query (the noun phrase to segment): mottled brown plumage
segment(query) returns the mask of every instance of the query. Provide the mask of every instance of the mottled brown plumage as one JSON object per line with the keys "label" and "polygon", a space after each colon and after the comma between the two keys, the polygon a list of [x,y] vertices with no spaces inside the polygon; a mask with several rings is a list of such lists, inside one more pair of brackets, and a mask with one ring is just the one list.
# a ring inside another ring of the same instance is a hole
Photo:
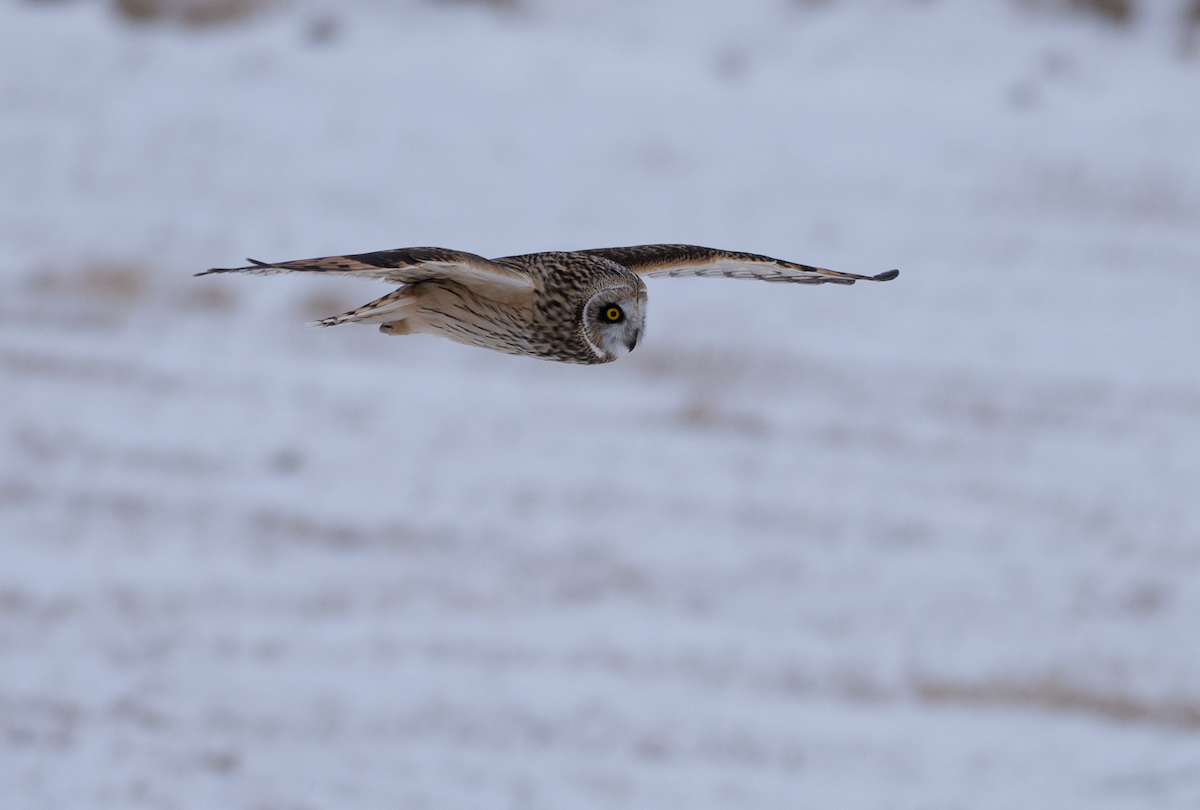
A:
{"label": "mottled brown plumage", "polygon": [[489,260],[470,253],[426,246],[270,264],[254,261],[247,267],[209,270],[198,275],[229,272],[263,274],[290,272],[319,272],[376,278],[403,286],[355,310],[317,322],[321,327],[350,322],[379,324],[382,332],[395,335],[426,333],[442,335],[460,343],[561,362],[591,364],[610,362],[636,346],[645,324],[646,288],[640,277],[722,277],[808,284],[852,284],[858,280],[886,281],[896,277],[898,270],[872,276],[856,275],[782,261],[765,256],[684,245],[647,245],[568,252],[544,252]]}

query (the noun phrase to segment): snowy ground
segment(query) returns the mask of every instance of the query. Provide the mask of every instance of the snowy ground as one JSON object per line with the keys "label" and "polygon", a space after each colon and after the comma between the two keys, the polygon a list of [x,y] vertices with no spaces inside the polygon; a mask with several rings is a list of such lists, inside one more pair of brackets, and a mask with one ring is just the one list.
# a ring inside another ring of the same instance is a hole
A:
{"label": "snowy ground", "polygon": [[[511,6],[373,0],[293,6],[225,27],[131,26],[100,2],[0,2],[0,808],[1123,808],[1200,806],[1200,74],[1164,1],[1127,28],[999,2],[527,2]],[[816,289],[706,280],[650,281],[651,333],[634,354],[606,367],[580,368],[502,356],[428,338],[384,338],[371,329],[306,330],[304,322],[366,301],[382,287],[281,278],[191,278],[206,267],[433,243],[494,255],[659,241],[710,244],[864,273],[902,268],[892,284]]]}

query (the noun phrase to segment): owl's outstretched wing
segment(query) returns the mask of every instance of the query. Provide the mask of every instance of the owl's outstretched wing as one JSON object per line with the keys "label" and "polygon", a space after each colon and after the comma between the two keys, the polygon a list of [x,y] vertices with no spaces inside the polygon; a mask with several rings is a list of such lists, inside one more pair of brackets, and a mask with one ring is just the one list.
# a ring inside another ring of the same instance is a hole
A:
{"label": "owl's outstretched wing", "polygon": [[761,255],[720,250],[696,246],[665,244],[584,250],[580,252],[611,260],[640,275],[651,277],[722,277],[740,279],[754,279],[772,282],[811,284],[833,283],[838,284],[852,284],[857,280],[888,281],[898,276],[898,269],[872,276],[866,276],[835,271],[788,262]]}
{"label": "owl's outstretched wing", "polygon": [[380,279],[397,284],[407,284],[435,280],[457,281],[470,288],[489,288],[501,297],[510,297],[533,293],[533,279],[518,270],[471,253],[432,247],[414,247],[360,254],[335,256],[276,263],[265,263],[250,259],[251,265],[237,268],[214,268],[195,275],[223,273],[271,274],[293,272],[312,272]]}

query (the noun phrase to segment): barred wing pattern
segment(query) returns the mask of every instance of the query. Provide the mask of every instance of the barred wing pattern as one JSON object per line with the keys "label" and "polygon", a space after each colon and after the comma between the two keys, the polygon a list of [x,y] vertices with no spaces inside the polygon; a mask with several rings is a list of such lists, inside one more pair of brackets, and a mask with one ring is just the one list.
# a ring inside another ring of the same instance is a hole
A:
{"label": "barred wing pattern", "polygon": [[810,284],[834,283],[839,284],[852,284],[858,280],[887,281],[896,277],[899,271],[893,270],[873,276],[858,275],[793,263],[761,255],[720,250],[696,246],[663,244],[586,250],[579,252],[613,261],[640,275],[653,278],[662,277],[718,277],[759,280],[771,282]]}
{"label": "barred wing pattern", "polygon": [[534,282],[528,274],[510,266],[491,261],[472,253],[433,247],[415,247],[358,254],[333,256],[277,263],[265,263],[250,259],[251,265],[237,268],[215,268],[196,274],[238,273],[264,275],[292,272],[313,272],[381,279],[395,284],[408,284],[436,280],[456,281],[465,285],[497,288],[510,296],[515,293],[533,293]]}

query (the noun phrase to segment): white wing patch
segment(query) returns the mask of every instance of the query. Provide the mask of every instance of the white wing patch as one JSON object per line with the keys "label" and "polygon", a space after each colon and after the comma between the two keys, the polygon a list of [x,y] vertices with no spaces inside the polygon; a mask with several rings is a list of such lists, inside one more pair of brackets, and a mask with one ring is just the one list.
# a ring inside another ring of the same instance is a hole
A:
{"label": "white wing patch", "polygon": [[[443,279],[458,281],[469,286],[473,283],[509,287],[515,290],[532,290],[534,286],[530,278],[511,272],[500,273],[490,268],[482,268],[471,265],[459,263],[426,261],[417,266],[393,269],[380,273],[377,268],[374,276],[392,283],[414,283],[420,281]],[[360,271],[355,275],[372,275],[369,273]]]}

